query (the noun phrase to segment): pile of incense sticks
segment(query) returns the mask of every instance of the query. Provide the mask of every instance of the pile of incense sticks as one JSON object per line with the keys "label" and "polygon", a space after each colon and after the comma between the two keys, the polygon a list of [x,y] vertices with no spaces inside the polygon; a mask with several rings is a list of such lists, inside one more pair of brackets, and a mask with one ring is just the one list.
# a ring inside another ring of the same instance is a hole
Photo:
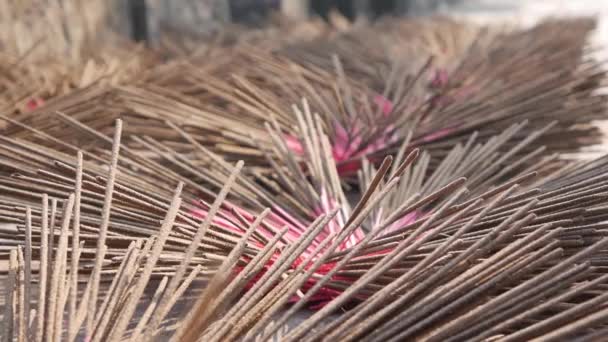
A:
{"label": "pile of incense sticks", "polygon": [[[208,39],[177,36],[155,50],[124,41],[90,36],[62,41],[68,48],[58,52],[30,38],[31,46],[15,48],[12,38],[0,37],[0,129],[0,335],[4,341],[524,341],[604,340],[608,335],[608,158],[573,160],[572,155],[601,143],[602,135],[594,122],[608,118],[603,90],[606,73],[586,41],[595,26],[592,19],[549,20],[529,29],[510,27],[481,27],[445,18],[409,18],[362,24],[281,21],[254,31],[232,26]],[[64,21],[72,32],[85,32],[92,22]]]}

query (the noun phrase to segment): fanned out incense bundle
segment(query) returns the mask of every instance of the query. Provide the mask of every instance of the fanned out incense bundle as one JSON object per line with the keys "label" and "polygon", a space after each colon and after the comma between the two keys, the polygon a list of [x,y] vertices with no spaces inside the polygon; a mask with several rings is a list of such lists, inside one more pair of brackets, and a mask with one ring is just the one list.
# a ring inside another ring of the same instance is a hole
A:
{"label": "fanned out incense bundle", "polygon": [[[332,51],[320,50],[313,61],[292,60],[288,51],[268,51],[247,46],[210,53],[211,57],[224,53],[232,56],[220,62],[209,62],[197,67],[196,60],[176,60],[140,76],[141,82],[119,88],[95,85],[52,100],[42,109],[20,114],[17,120],[59,137],[67,125],[49,117],[51,111],[60,111],[102,132],[108,132],[114,119],[121,116],[130,131],[144,134],[175,147],[179,152],[188,153],[175,132],[164,123],[167,119],[181,126],[200,143],[232,161],[243,159],[251,166],[269,167],[257,146],[269,148],[272,142],[266,132],[264,122],[275,119],[294,154],[302,153],[302,143],[297,138],[298,119],[291,106],[306,98],[312,113],[321,117],[342,174],[351,174],[360,168],[362,158],[366,157],[378,164],[387,153],[395,153],[403,139],[412,131],[412,146],[423,146],[433,155],[432,166],[458,142],[464,143],[471,133],[478,130],[480,139],[485,140],[514,124],[529,120],[529,129],[539,129],[554,120],[558,122],[541,143],[551,151],[570,152],[599,141],[599,131],[589,123],[604,116],[603,95],[597,94],[604,72],[598,63],[587,59],[584,40],[592,25],[588,20],[545,23],[527,32],[513,32],[480,39],[461,55],[452,56],[457,66],[435,65],[427,56],[413,59],[383,52],[383,44],[378,44],[376,55],[357,50],[352,54],[367,62],[354,65],[344,53],[332,56]],[[333,44],[339,46],[351,38],[337,36]],[[89,140],[76,141],[77,137],[60,137],[81,145]],[[379,60],[379,67],[370,69],[368,60]],[[104,118],[88,113],[98,111],[103,106]],[[376,74],[375,78],[359,77],[361,72]],[[346,43],[344,50],[365,44]],[[140,149],[139,144],[126,140],[131,148]]]}
{"label": "fanned out incense bundle", "polygon": [[[363,79],[355,66],[349,66],[348,56],[365,56],[365,53],[341,54],[333,62],[336,68],[334,73],[329,53],[313,51],[307,55],[298,50],[292,56],[308,56],[316,53],[322,55],[302,66],[278,57],[255,58],[256,68],[251,68],[248,76],[235,75],[233,81],[202,74],[197,84],[208,84],[207,89],[231,104],[241,104],[242,111],[232,115],[232,119],[219,108],[212,111],[222,114],[207,119],[223,128],[215,146],[223,155],[235,153],[239,158],[247,157],[249,151],[243,148],[255,138],[264,142],[269,140],[261,124],[269,114],[277,121],[288,140],[293,140],[298,122],[290,106],[300,102],[300,97],[306,98],[313,113],[320,115],[329,134],[335,157],[345,172],[350,171],[362,156],[381,154],[398,146],[409,130],[414,131],[413,144],[437,151],[440,156],[458,141],[463,142],[474,129],[489,138],[512,124],[527,119],[532,120],[530,128],[538,128],[555,119],[559,122],[543,144],[562,151],[570,148],[559,144],[555,136],[571,135],[575,141],[596,136],[591,127],[574,126],[595,118],[584,116],[603,112],[602,97],[588,96],[598,88],[597,79],[604,73],[595,62],[580,64],[582,46],[555,53],[545,32],[561,31],[556,24],[547,24],[529,32],[500,35],[482,47],[472,46],[466,54],[453,58],[463,62],[452,70],[422,58],[401,60],[396,59],[382,75],[380,66],[376,72],[382,79],[380,86],[370,87],[376,83],[372,78],[362,84],[353,80]],[[590,27],[582,21],[578,36],[572,33],[572,46],[580,43]],[[291,141],[293,153],[300,153],[302,142]],[[584,108],[585,115],[573,115],[571,106]],[[348,45],[344,50],[355,50],[351,45],[367,48],[363,42]],[[238,148],[232,148],[229,140],[238,140]],[[539,105],[538,101],[550,101],[550,106]],[[487,56],[498,56],[489,64]],[[326,65],[318,68],[321,60],[326,60]],[[536,44],[528,44],[537,35]],[[372,69],[373,63],[365,63],[368,69]],[[346,78],[351,74],[355,75],[352,81]],[[578,91],[587,93],[579,98]]]}
{"label": "fanned out incense bundle", "polygon": [[[606,284],[604,253],[608,242],[604,236],[607,207],[600,205],[608,196],[605,158],[570,168],[540,180],[541,185],[528,190],[519,186],[535,175],[527,175],[467,200],[466,180],[457,179],[428,196],[413,196],[410,201],[419,203],[442,200],[433,213],[405,226],[401,233],[379,235],[392,219],[387,217],[361,241],[339,254],[335,248],[348,243],[353,231],[398,184],[416,155],[409,156],[384,186],[378,186],[391,168],[390,158],[385,161],[347,223],[331,236],[320,237],[337,212],[320,215],[300,237],[284,245],[283,241],[293,229],[285,226],[252,252],[270,212],[266,209],[251,222],[237,222],[244,230],[190,310],[171,311],[179,299],[188,300],[188,288],[201,270],[201,265],[191,268],[200,241],[213,232],[208,224],[217,218],[218,211],[241,166],[237,166],[211,208],[206,220],[202,222],[171,273],[156,281],[151,278],[173,235],[179,234],[183,185],[178,184],[162,218],[149,238],[131,241],[115,269],[106,242],[110,242],[109,220],[123,201],[116,190],[122,189],[115,179],[120,140],[120,121],[113,143],[113,156],[104,189],[105,195],[94,261],[91,265],[84,258],[86,240],[79,240],[72,234],[82,228],[85,168],[79,161],[74,175],[76,190],[58,205],[43,194],[40,209],[27,206],[23,218],[26,245],[11,250],[7,300],[15,304],[5,306],[4,331],[21,339],[54,336],[54,340],[84,336],[88,340],[148,340],[154,336],[182,341],[223,341],[241,339],[264,340],[278,333],[281,340],[351,339],[375,340],[421,338],[432,340],[461,340],[466,339],[519,340],[534,337],[557,341],[569,336],[602,336],[605,331],[607,297],[601,290]],[[284,328],[290,317],[326,288],[340,289],[320,310],[293,328]],[[325,262],[335,260],[332,270],[319,278],[317,272]],[[351,310],[328,321],[329,316],[345,305]],[[154,294],[149,300],[143,294],[150,285]],[[296,303],[285,312],[282,307],[296,299]],[[405,209],[417,208],[416,203],[406,204]],[[86,262],[92,269],[78,270]],[[366,256],[370,250],[385,252]],[[32,260],[41,260],[36,269]],[[238,268],[241,260],[249,261]]]}
{"label": "fanned out incense bundle", "polygon": [[[129,51],[108,57],[134,56],[122,65],[88,55],[57,72],[39,77],[45,66],[31,62],[2,74],[11,81],[23,70],[32,83],[9,84],[1,105],[6,126],[0,140],[0,223],[0,254],[7,259],[1,335],[7,340],[94,341],[138,340],[211,341],[335,341],[384,341],[388,340],[473,341],[561,340],[575,336],[587,340],[608,336],[607,278],[608,159],[572,162],[562,155],[596,143],[601,136],[591,121],[605,118],[605,99],[599,93],[605,73],[598,62],[589,59],[585,38],[594,25],[589,19],[548,22],[526,31],[484,30],[443,19],[386,22],[334,31],[331,38],[288,36],[273,42],[271,29],[233,43],[219,41],[202,54],[179,48],[168,51]],[[158,55],[172,55],[164,65]],[[412,26],[425,29],[412,35]]]}

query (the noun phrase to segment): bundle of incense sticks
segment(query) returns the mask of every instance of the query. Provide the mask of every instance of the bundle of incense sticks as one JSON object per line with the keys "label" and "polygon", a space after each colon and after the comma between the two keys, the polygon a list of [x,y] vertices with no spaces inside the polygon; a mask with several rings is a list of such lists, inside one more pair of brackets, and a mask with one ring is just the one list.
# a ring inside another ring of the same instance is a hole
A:
{"label": "bundle of incense sticks", "polygon": [[[572,166],[541,178],[533,171],[475,195],[476,187],[466,188],[470,179],[457,178],[427,194],[420,191],[386,214],[390,207],[383,204],[399,195],[418,153],[412,152],[395,166],[388,157],[368,183],[367,189],[344,223],[341,218],[345,211],[339,208],[322,213],[299,233],[292,221],[274,230],[271,209],[249,216],[224,202],[243,164],[237,164],[201,222],[188,216],[188,207],[183,201],[183,183],[178,183],[169,199],[155,199],[144,190],[126,189],[119,180],[120,125],[118,121],[107,177],[92,177],[79,154],[74,165],[62,164],[71,177],[57,175],[45,183],[51,188],[68,188],[69,197],[36,196],[24,189],[13,199],[30,197],[22,214],[17,204],[3,216],[23,223],[23,245],[10,249],[7,302],[4,318],[5,332],[20,339],[51,336],[55,339],[117,340],[122,339],[229,340],[252,339],[265,340],[279,333],[281,340],[352,339],[374,340],[423,338],[432,340],[505,339],[519,340],[534,337],[558,340],[574,335],[601,336],[606,321],[604,255],[608,241],[605,237],[607,160],[603,159]],[[294,328],[284,326],[295,313],[312,304],[317,311]],[[102,192],[99,215],[90,214],[90,196]],[[213,274],[204,285],[191,285],[198,275],[209,276],[210,264],[204,261],[216,261]],[[152,213],[162,218],[146,226],[155,230],[136,229],[137,220],[152,219]],[[225,256],[213,259],[213,244],[224,244]],[[200,287],[202,291],[193,307],[186,303]],[[369,233],[360,232],[364,220],[373,222]],[[86,223],[93,215],[101,220],[90,229]],[[349,310],[336,317],[330,315],[343,309]]]}
{"label": "bundle of incense sticks", "polygon": [[592,121],[605,118],[604,73],[599,62],[590,59],[586,38],[595,23],[587,19],[550,21],[528,30],[477,27],[442,18],[382,21],[374,24],[338,28],[312,23],[308,34],[286,29],[285,37],[274,39],[284,23],[234,40],[201,41],[204,50],[190,51],[191,37],[166,50],[111,44],[105,54],[74,55],[70,63],[32,58],[5,69],[0,118],[5,124],[0,141],[0,250],[3,263],[2,336],[4,340],[111,341],[121,340],[230,341],[404,340],[459,341],[601,339],[608,335],[607,257],[608,158],[576,162],[563,155],[597,143],[602,137]]}
{"label": "bundle of incense sticks", "polygon": [[[201,144],[231,161],[242,160],[263,172],[269,166],[259,147],[270,149],[273,143],[266,131],[265,122],[276,122],[294,154],[301,154],[303,142],[298,140],[298,118],[292,107],[305,99],[312,114],[320,117],[342,175],[351,175],[359,169],[364,157],[378,164],[386,154],[396,153],[402,140],[412,131],[412,146],[422,146],[432,154],[432,167],[458,143],[464,144],[474,131],[484,141],[514,124],[529,121],[528,129],[538,129],[553,121],[557,122],[540,143],[555,152],[572,152],[599,141],[599,130],[589,123],[604,116],[604,96],[598,93],[604,73],[598,62],[589,59],[584,39],[593,26],[586,19],[566,22],[549,22],[527,31],[490,35],[483,30],[461,56],[453,56],[456,66],[437,65],[431,55],[417,59],[406,54],[390,53],[380,43],[363,50],[369,40],[352,43],[352,36],[339,36],[327,42],[338,49],[302,52],[308,42],[299,49],[290,45],[278,50],[258,49],[248,45],[214,49],[207,54],[211,60],[180,58],[136,76],[121,87],[95,83],[79,91],[50,99],[45,107],[18,115],[15,119],[79,145],[89,142],[87,135],[65,137],[66,123],[55,119],[53,111],[59,111],[107,134],[113,120],[121,116],[129,131],[143,134],[172,146],[182,153],[193,155],[195,151],[185,149],[180,136],[164,123],[168,120],[181,126]],[[24,137],[29,133],[14,126],[9,134]],[[141,149],[140,143],[126,141],[134,149]],[[522,131],[516,139],[522,140],[530,132]],[[104,117],[87,113],[104,110]],[[299,58],[294,60],[290,51],[298,51]],[[348,55],[339,49],[354,51]]]}

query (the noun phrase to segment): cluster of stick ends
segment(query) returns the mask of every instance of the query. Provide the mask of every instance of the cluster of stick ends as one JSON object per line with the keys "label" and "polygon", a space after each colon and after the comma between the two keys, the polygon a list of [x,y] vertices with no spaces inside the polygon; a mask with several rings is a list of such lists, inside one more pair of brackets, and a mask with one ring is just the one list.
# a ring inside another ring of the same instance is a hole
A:
{"label": "cluster of stick ends", "polygon": [[[201,52],[178,48],[159,51],[135,50],[125,64],[85,57],[58,71],[54,62],[34,59],[3,69],[2,119],[6,122],[0,145],[0,252],[7,262],[3,274],[2,339],[22,341],[162,341],[394,341],[401,340],[454,341],[601,340],[608,336],[608,222],[608,157],[582,162],[565,159],[565,155],[599,142],[601,134],[591,121],[605,119],[605,98],[600,93],[605,74],[585,42],[594,22],[586,19],[547,22],[528,30],[480,28],[440,18],[390,21],[339,30],[324,26],[306,34],[275,39],[276,27],[238,40],[209,42]],[[159,54],[171,57],[162,63]]]}

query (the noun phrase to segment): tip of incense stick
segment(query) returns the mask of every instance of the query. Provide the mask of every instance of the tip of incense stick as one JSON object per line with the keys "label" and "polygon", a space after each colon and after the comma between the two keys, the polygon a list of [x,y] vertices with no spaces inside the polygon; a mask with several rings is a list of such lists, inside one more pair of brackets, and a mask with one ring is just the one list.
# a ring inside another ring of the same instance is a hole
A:
{"label": "tip of incense stick", "polygon": [[468,179],[467,177],[459,177],[461,178],[457,178],[454,182],[454,184],[461,185],[465,183]]}

